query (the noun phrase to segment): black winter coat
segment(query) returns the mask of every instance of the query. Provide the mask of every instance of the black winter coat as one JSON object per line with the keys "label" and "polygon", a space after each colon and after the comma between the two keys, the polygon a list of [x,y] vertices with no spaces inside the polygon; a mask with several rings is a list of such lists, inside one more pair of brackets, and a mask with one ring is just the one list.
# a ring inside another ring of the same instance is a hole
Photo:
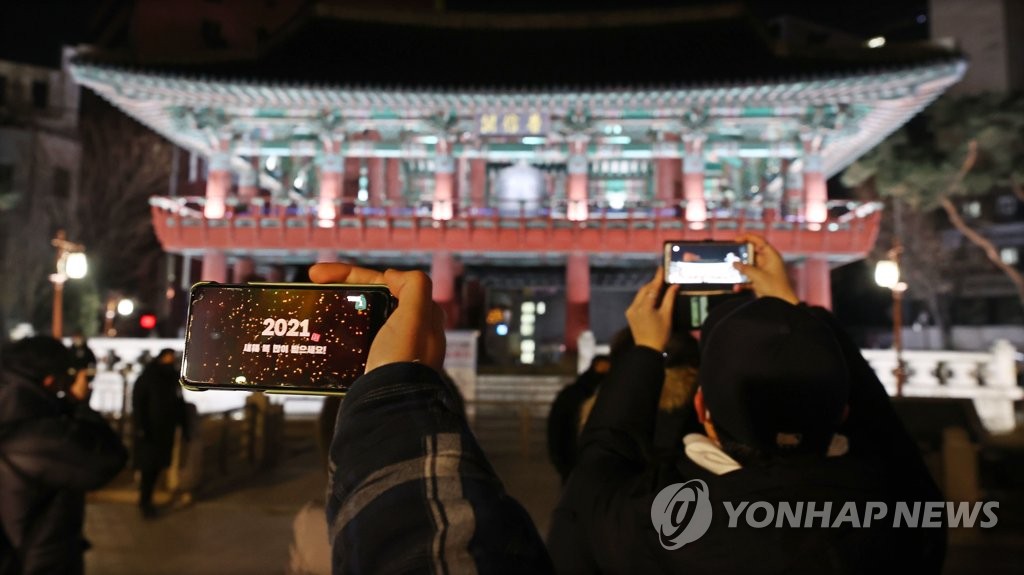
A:
{"label": "black winter coat", "polygon": [[160,364],[155,360],[148,364],[134,384],[132,395],[134,439],[134,467],[138,469],[161,469],[170,466],[176,428],[180,426],[187,432],[186,422],[186,411],[177,370],[172,365]]}
{"label": "black winter coat", "polygon": [[[848,455],[745,467],[720,476],[710,472],[680,453],[675,459],[659,459],[653,443],[655,413],[664,373],[662,354],[646,347],[634,348],[613,365],[582,436],[579,460],[555,512],[547,544],[558,573],[843,573],[890,572],[939,573],[945,553],[945,529],[891,529],[894,501],[933,501],[942,499],[915,446],[891,408],[885,391],[859,351],[823,310],[814,312],[833,325],[851,367],[850,417],[844,430],[851,446]],[[888,502],[890,526],[882,522],[871,528],[750,528],[742,518],[738,528],[729,528],[724,502],[833,502],[832,519],[847,500],[863,508],[868,501]],[[664,549],[651,519],[654,497],[667,486],[699,478],[707,484],[713,512],[709,530],[697,540],[675,550]]]}
{"label": "black winter coat", "polygon": [[83,403],[60,400],[37,384],[9,373],[0,375],[0,529],[0,575],[81,573],[82,569],[82,554],[86,546],[82,533],[85,507],[84,492],[100,487],[112,479],[126,464],[127,454],[120,440],[100,416]]}

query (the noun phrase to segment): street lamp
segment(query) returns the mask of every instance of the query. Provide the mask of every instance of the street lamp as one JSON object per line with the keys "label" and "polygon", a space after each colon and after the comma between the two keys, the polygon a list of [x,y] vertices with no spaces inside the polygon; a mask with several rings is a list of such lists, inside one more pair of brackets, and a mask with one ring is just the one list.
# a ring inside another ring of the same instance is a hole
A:
{"label": "street lamp", "polygon": [[69,279],[80,279],[86,276],[88,269],[88,264],[84,250],[84,246],[68,241],[64,230],[59,230],[50,243],[57,249],[56,268],[56,273],[50,275],[50,280],[54,285],[54,293],[52,323],[52,336],[57,339],[62,339],[63,315],[63,285]]}
{"label": "street lamp", "polygon": [[118,316],[127,317],[133,314],[135,310],[134,301],[126,297],[119,297],[116,295],[111,295],[107,298],[104,327],[104,334],[108,337],[113,337],[117,335],[117,331],[114,325],[115,320]]}
{"label": "street lamp", "polygon": [[903,359],[902,332],[902,303],[903,293],[907,288],[907,284],[900,280],[900,267],[899,263],[902,247],[897,243],[888,253],[888,259],[877,262],[875,270],[875,281],[880,286],[891,290],[893,299],[893,346],[896,356],[897,365],[893,372],[896,379],[896,396],[901,396],[903,387],[906,381],[906,371]]}

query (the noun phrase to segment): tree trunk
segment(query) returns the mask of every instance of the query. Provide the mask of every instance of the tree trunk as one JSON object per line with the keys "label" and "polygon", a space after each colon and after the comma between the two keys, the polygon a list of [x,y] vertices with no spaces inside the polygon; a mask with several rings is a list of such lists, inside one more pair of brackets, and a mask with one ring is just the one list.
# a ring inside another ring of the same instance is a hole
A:
{"label": "tree trunk", "polygon": [[1024,308],[1024,276],[1014,267],[1003,262],[998,251],[993,243],[968,225],[961,216],[954,203],[947,197],[942,197],[939,202],[955,228],[959,231],[969,240],[984,251],[988,259],[998,268],[1003,271],[1015,286],[1023,310]]}

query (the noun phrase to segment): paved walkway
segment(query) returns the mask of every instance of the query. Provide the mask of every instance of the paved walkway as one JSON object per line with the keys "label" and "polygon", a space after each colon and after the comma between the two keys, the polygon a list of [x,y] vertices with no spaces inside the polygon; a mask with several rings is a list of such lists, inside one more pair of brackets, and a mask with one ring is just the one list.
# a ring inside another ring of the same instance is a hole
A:
{"label": "paved walkway", "polygon": [[[186,574],[284,574],[288,562],[294,516],[307,501],[322,498],[325,480],[315,450],[308,448],[279,467],[222,492],[166,511],[157,520],[142,521],[134,504],[134,490],[128,479],[92,498],[88,506],[86,534],[95,547],[85,556],[89,575]],[[983,572],[989,575],[1018,574],[1024,561],[1024,492],[1013,488],[1002,501],[1000,526],[991,531],[955,534],[948,554],[946,574],[954,575]],[[531,441],[529,456],[498,449],[490,456],[508,491],[526,506],[542,534],[547,532],[550,513],[557,500],[559,488],[558,477],[548,463],[543,448]]]}

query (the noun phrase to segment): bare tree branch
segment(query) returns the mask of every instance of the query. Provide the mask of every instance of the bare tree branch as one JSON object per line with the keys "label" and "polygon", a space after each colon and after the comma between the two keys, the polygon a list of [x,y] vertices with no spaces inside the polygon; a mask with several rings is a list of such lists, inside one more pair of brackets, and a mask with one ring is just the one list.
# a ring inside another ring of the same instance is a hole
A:
{"label": "bare tree branch", "polygon": [[961,187],[964,179],[975,165],[977,158],[977,143],[974,139],[968,143],[968,151],[962,164],[956,175],[949,183],[939,202],[954,227],[959,231],[970,241],[983,250],[987,258],[1009,278],[1016,288],[1020,302],[1024,307],[1024,276],[1017,269],[1003,261],[995,245],[987,238],[972,228],[963,218],[950,196]]}

